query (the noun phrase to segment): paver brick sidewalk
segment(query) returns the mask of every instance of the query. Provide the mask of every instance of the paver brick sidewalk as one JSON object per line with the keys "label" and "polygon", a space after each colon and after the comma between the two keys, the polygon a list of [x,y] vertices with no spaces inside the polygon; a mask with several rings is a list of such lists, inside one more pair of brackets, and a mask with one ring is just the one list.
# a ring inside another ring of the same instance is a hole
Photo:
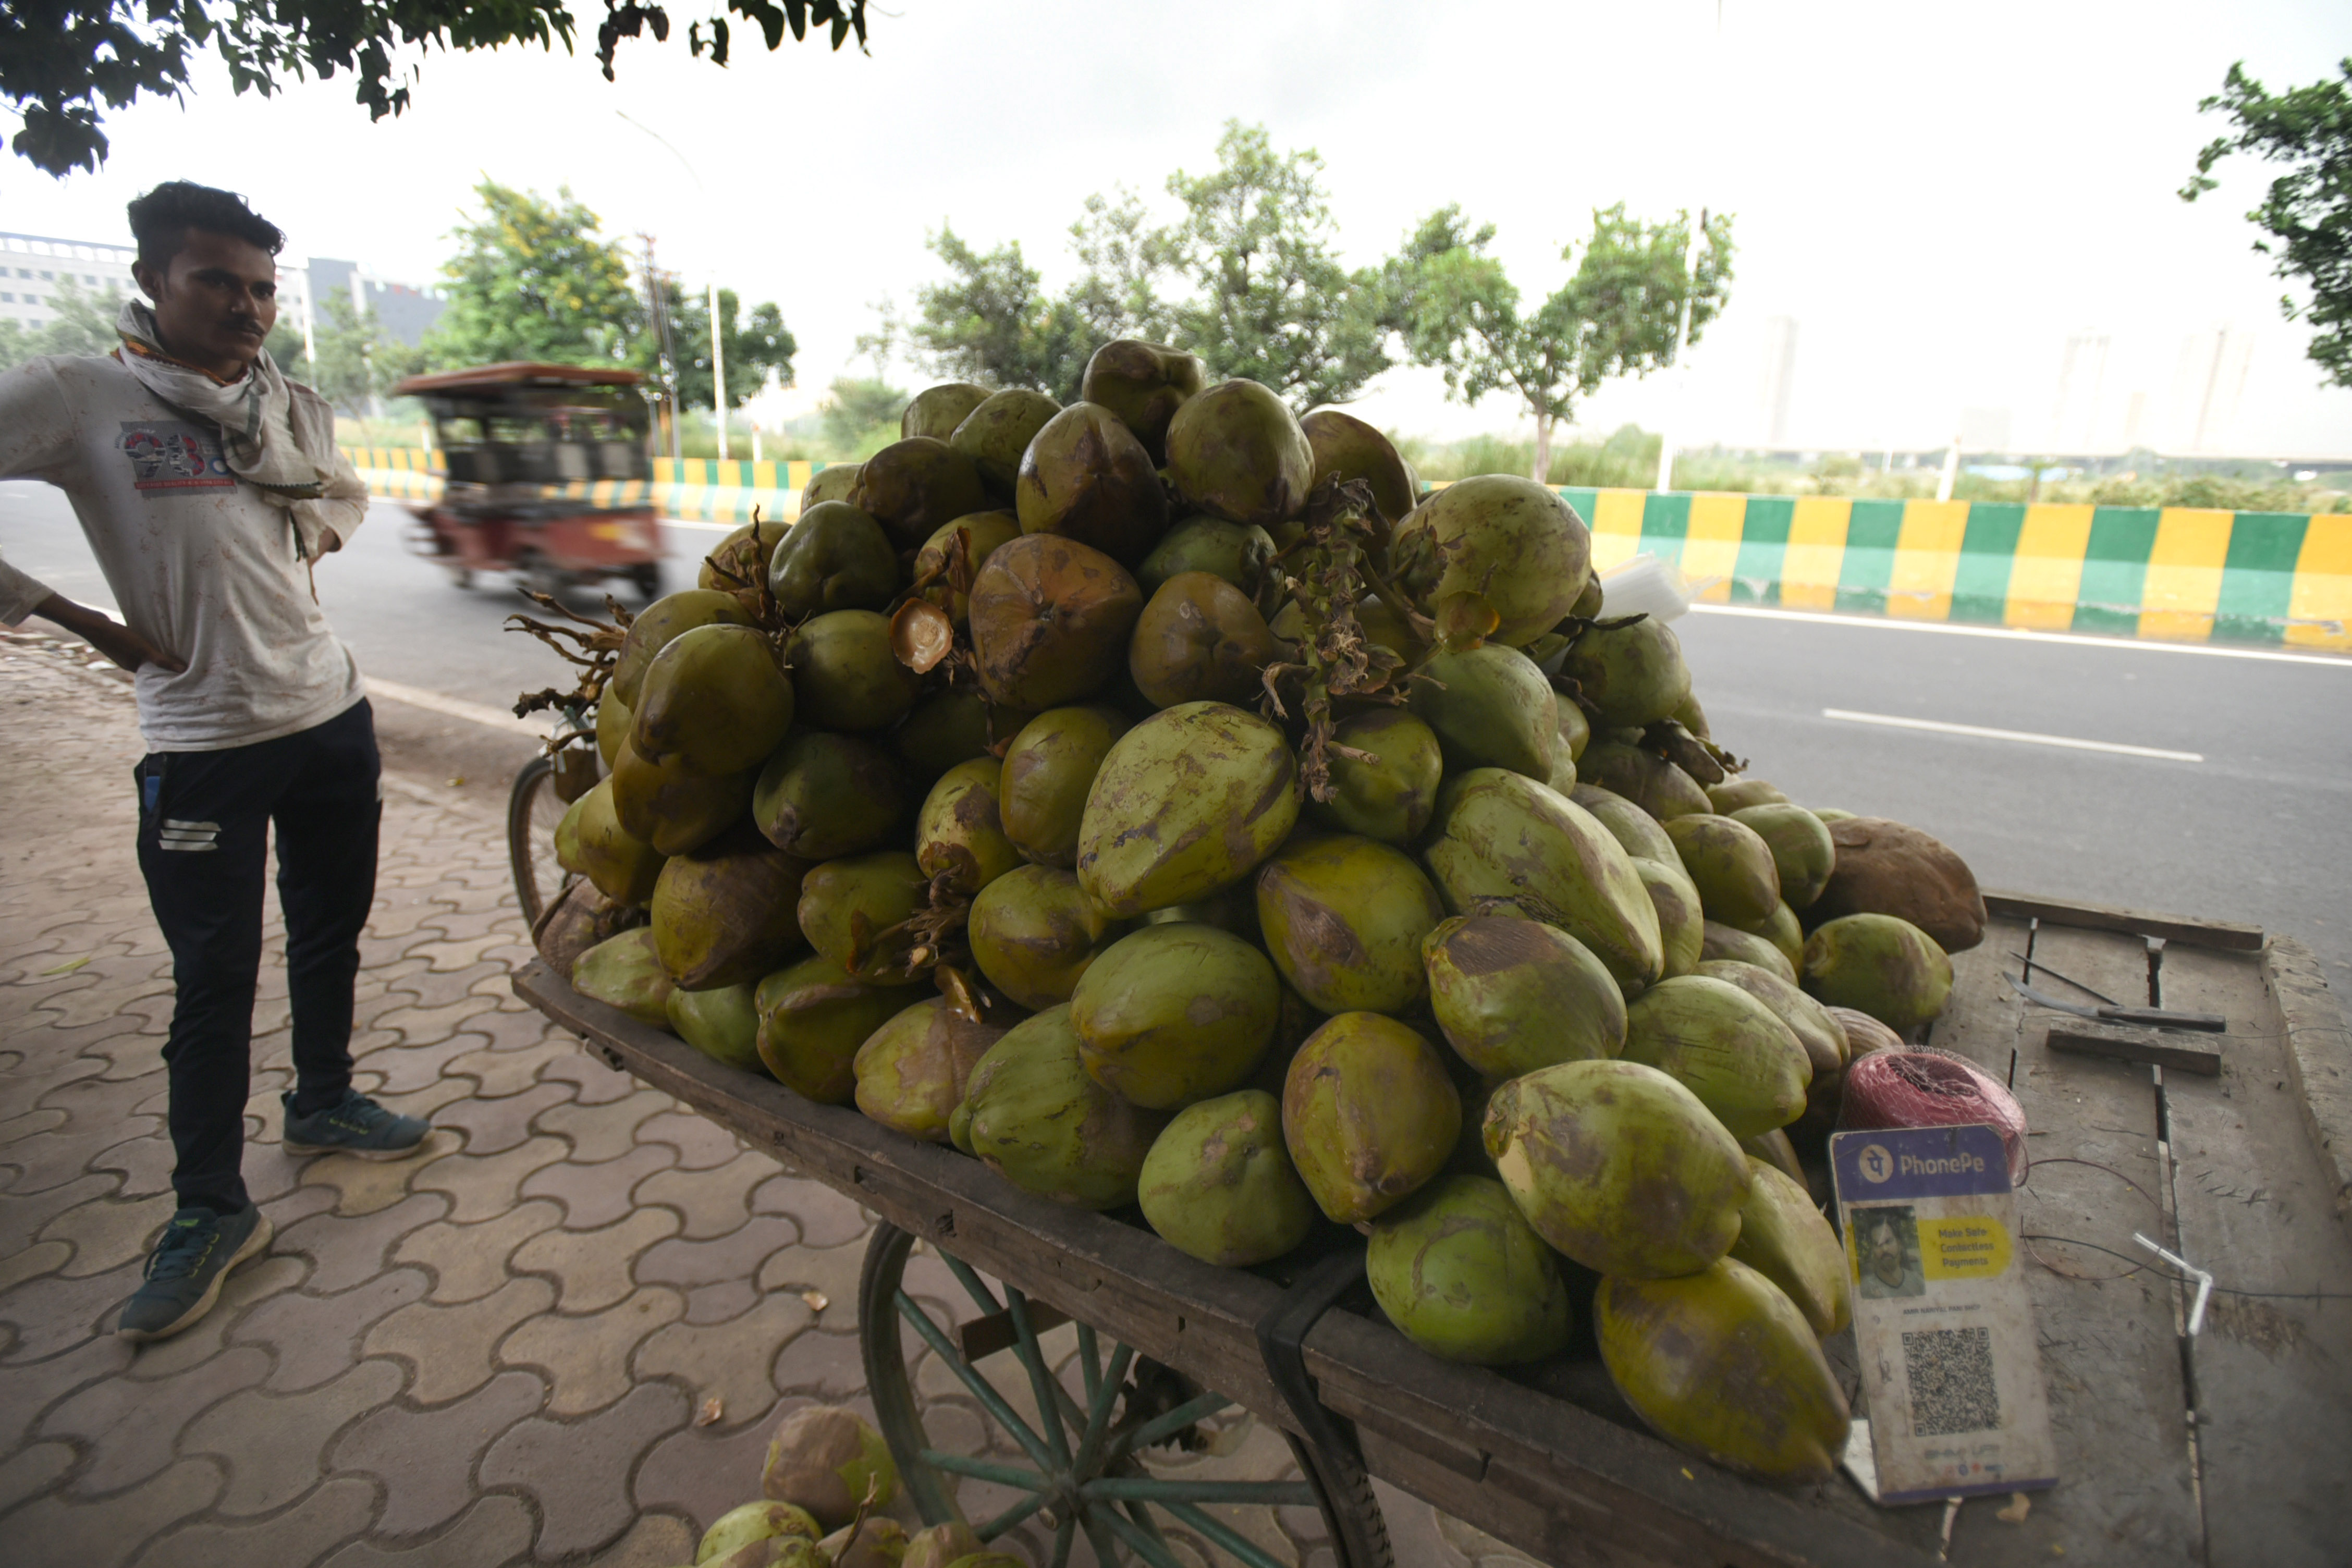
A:
{"label": "paver brick sidewalk", "polygon": [[[651,1568],[689,1561],[698,1529],[757,1490],[762,1446],[779,1414],[799,1403],[862,1401],[854,1300],[868,1215],[595,1059],[510,994],[509,967],[529,953],[509,880],[500,824],[388,771],[378,901],[363,942],[354,1041],[362,1089],[436,1126],[417,1157],[389,1164],[281,1153],[278,1092],[290,1082],[281,934],[273,903],[258,1008],[246,1174],[278,1234],[268,1254],[232,1275],[215,1311],[180,1338],[137,1348],[110,1332],[172,1202],[160,1047],[172,1007],[170,966],[136,870],[131,765],[141,752],[129,691],[63,643],[3,632],[0,638],[0,1557],[16,1568],[205,1565],[592,1563]],[[1402,1562],[1460,1563],[1495,1545],[1412,1504],[1391,1509]],[[1257,1534],[1287,1561],[1329,1563],[1312,1510],[1288,1510]],[[934,1436],[955,1430],[961,1391],[929,1374]],[[908,1284],[928,1295],[945,1271],[919,1257]]]}

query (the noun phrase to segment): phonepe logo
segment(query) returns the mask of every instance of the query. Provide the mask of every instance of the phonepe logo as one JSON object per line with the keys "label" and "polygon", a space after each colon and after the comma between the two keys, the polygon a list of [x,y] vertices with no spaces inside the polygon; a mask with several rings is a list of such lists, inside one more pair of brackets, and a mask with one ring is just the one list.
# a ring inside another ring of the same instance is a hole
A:
{"label": "phonepe logo", "polygon": [[1895,1173],[1895,1161],[1883,1145],[1872,1144],[1863,1150],[1857,1159],[1857,1166],[1863,1175],[1873,1184],[1884,1184]]}

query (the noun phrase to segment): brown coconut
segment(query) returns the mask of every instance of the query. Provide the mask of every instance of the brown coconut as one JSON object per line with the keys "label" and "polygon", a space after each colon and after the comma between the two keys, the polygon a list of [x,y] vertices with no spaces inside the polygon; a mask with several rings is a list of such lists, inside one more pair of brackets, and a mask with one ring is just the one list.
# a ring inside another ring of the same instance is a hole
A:
{"label": "brown coconut", "polygon": [[1975,879],[1966,863],[1945,844],[1916,827],[1884,818],[1854,817],[1828,824],[1836,849],[1835,869],[1820,897],[1803,911],[1807,929],[1846,915],[1867,912],[1896,916],[1920,928],[1948,953],[1978,946],[1989,916]]}

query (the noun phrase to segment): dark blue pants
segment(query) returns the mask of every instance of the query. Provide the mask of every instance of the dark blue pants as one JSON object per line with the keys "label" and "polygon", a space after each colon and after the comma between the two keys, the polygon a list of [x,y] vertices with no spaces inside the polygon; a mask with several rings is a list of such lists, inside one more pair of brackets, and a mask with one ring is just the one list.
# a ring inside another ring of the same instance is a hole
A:
{"label": "dark blue pants", "polygon": [[151,753],[137,767],[142,808],[137,848],[154,914],[173,955],[176,998],[168,1041],[169,1126],[176,1158],[173,1184],[180,1203],[234,1212],[248,1201],[241,1173],[254,1004],[261,954],[267,834],[276,825],[279,903],[285,918],[298,1110],[305,1113],[338,1103],[352,1080],[351,1038],[359,939],[373,900],[380,816],[379,759],[370,707],[364,700],[322,725],[276,740],[220,751]]}

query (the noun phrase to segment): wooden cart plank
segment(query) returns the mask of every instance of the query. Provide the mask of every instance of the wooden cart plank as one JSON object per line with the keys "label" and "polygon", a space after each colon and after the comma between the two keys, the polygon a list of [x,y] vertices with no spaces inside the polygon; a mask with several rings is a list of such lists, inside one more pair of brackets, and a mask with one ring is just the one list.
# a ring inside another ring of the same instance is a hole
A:
{"label": "wooden cart plank", "polygon": [[2286,1051],[2284,1066],[2330,1190],[2337,1220],[2352,1226],[2352,1038],[2345,1002],[2331,991],[2316,958],[2301,942],[2280,937],[2265,952],[2265,980],[2283,1021]]}
{"label": "wooden cart plank", "polygon": [[[2063,1479],[2055,1489],[2037,1495],[2022,1523],[1997,1521],[1998,1499],[1968,1502],[1955,1534],[1950,1560],[1968,1564],[2063,1560],[2069,1564],[2191,1564],[2200,1561],[2201,1530],[2192,1479],[2173,1291],[2144,1273],[2122,1279],[2073,1280],[2031,1261],[2026,1263]],[[2130,1233],[2160,1226],[2157,1100],[2148,1068],[2047,1050],[2047,1012],[2029,1012],[1999,976],[2019,969],[2007,953],[2026,951],[2022,921],[1997,919],[1979,947],[1955,955],[1956,985],[1949,1008],[1931,1032],[1931,1045],[1960,1053],[2005,1079],[2016,1051],[2013,1091],[2026,1115],[2034,1165],[2018,1202],[2021,1225],[2026,1232],[2076,1237],[2130,1252]],[[2137,938],[2043,924],[2033,951],[2037,959],[2126,1003],[2145,996],[2145,947]],[[2130,1266],[2090,1252],[2038,1244],[2053,1264],[2096,1277],[2121,1274]]]}
{"label": "wooden cart plank", "polygon": [[2186,944],[2239,952],[2260,952],[2265,936],[2260,927],[2153,912],[2122,910],[2094,904],[2009,892],[1987,890],[1981,893],[1989,913],[1997,919],[2021,921],[2037,917],[2045,924],[2161,937]]}
{"label": "wooden cart plank", "polygon": [[[2263,962],[2252,956],[2173,949],[2162,967],[2167,1006],[2230,1011],[2222,1074],[2211,1079],[2164,1074],[2180,1255],[2214,1272],[2221,1283],[2255,1289],[2352,1293],[2352,1247],[2334,1214],[2332,1185],[2305,1128],[2290,1071],[2284,1017],[2261,984]],[[2215,1294],[2190,1352],[2209,1559],[2211,1568],[2315,1568],[2345,1562],[2352,1534],[2342,1510],[2352,1442],[2352,1300],[2264,1299]],[[2242,1011],[2250,995],[2263,1004],[2258,1015]]]}
{"label": "wooden cart plank", "polygon": [[[1332,1409],[1367,1423],[1373,1473],[1455,1512],[1512,1544],[1559,1563],[1693,1562],[1742,1568],[1872,1568],[1928,1562],[1872,1521],[1850,1519],[1809,1498],[1756,1487],[1562,1400],[1536,1394],[1490,1372],[1435,1362],[1381,1324],[1343,1311],[1328,1314],[1306,1341],[1307,1363]],[[920,1237],[1214,1388],[1279,1426],[1293,1425],[1259,1363],[1254,1327],[1280,1296],[1277,1285],[1255,1273],[1202,1265],[1134,1226],[1033,1198],[954,1152],[891,1134],[852,1110],[810,1104],[771,1081],[712,1062],[677,1039],[575,994],[542,964],[517,972],[515,991],[627,1070]]]}

